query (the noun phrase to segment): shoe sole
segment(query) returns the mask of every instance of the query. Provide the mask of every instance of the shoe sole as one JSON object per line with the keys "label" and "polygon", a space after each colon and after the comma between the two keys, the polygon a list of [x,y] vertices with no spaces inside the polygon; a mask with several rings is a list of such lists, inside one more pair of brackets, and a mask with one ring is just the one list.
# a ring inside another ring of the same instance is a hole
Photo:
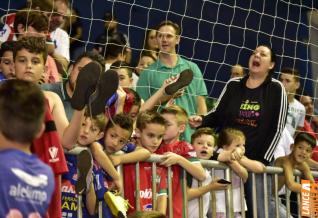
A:
{"label": "shoe sole", "polygon": [[[82,68],[78,75],[75,89],[76,93],[76,96],[74,92],[74,94],[72,98],[72,104],[73,108],[78,109],[83,109],[81,108],[85,106],[85,97],[87,92],[92,93],[95,89],[102,70],[101,66],[98,63],[94,62],[90,62]],[[86,89],[81,88],[82,86],[86,87],[86,84],[95,84],[94,87],[89,87]]]}
{"label": "shoe sole", "polygon": [[193,72],[189,69],[187,69],[181,72],[179,77],[176,82],[173,83],[169,85],[165,88],[165,93],[168,95],[172,95],[176,93],[179,90],[185,87],[190,84],[193,79]]}
{"label": "shoe sole", "polygon": [[92,159],[91,155],[88,150],[84,150],[78,154],[77,157],[77,164],[78,174],[79,176],[77,182],[75,186],[75,190],[77,194],[81,194],[86,188],[87,186],[86,181],[87,175],[89,172],[92,166]]}
{"label": "shoe sole", "polygon": [[97,84],[96,89],[89,98],[88,105],[89,112],[92,116],[96,116],[97,115],[105,112],[105,107],[107,102],[113,95],[117,90],[118,89],[119,81],[117,72],[113,70],[108,70],[104,73],[102,73]]}

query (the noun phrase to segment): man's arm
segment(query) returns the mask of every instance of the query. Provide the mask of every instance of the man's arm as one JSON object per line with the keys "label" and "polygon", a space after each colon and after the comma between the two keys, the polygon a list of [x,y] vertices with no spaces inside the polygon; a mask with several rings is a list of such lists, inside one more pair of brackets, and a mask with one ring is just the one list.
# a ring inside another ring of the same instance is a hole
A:
{"label": "man's arm", "polygon": [[207,112],[206,100],[204,96],[198,96],[196,97],[197,101],[197,113],[195,114],[201,115],[205,115]]}

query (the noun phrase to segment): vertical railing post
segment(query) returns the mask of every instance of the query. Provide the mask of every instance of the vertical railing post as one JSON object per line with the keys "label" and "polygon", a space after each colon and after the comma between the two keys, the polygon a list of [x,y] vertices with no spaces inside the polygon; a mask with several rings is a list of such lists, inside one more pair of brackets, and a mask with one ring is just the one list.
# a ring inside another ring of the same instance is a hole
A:
{"label": "vertical railing post", "polygon": [[169,218],[173,218],[173,204],[172,197],[173,199],[172,192],[172,171],[170,165],[168,168],[168,206],[169,214]]}
{"label": "vertical railing post", "polygon": [[153,210],[154,210],[158,209],[155,207],[157,206],[156,203],[157,202],[156,199],[157,191],[156,182],[157,178],[156,169],[156,162],[152,162],[152,206]]}
{"label": "vertical railing post", "polygon": [[140,211],[140,178],[139,180],[140,176],[140,171],[139,162],[137,162],[135,166],[136,167],[135,171],[136,175],[135,176],[135,185],[136,183],[135,191],[136,203],[135,207],[137,211]]}

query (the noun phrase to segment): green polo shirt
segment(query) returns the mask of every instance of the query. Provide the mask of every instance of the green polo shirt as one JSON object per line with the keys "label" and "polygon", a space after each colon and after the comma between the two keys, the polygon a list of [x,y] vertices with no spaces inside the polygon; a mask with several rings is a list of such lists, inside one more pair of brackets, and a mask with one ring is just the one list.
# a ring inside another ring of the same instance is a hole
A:
{"label": "green polo shirt", "polygon": [[[197,110],[197,101],[196,96],[207,96],[207,91],[206,86],[204,82],[202,74],[200,70],[196,64],[192,62],[182,58],[178,55],[178,60],[176,66],[171,68],[164,65],[159,59],[154,63],[143,71],[141,73],[137,85],[137,91],[142,99],[146,100],[156,92],[162,85],[165,80],[172,76],[178,75],[181,72],[186,69],[192,69],[194,76],[193,80],[190,84],[185,90],[184,95],[175,99],[175,104],[176,104],[182,107],[187,111],[189,116],[196,114]],[[181,139],[188,141],[190,141],[193,130],[189,126],[185,132]]]}

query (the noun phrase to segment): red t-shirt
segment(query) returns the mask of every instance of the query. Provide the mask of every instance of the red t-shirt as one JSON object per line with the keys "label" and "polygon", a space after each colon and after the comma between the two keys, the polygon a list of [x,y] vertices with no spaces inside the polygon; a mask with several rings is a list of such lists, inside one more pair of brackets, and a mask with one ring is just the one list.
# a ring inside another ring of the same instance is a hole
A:
{"label": "red t-shirt", "polygon": [[[185,208],[182,201],[183,197],[186,198],[186,190],[182,190],[182,181],[183,175],[182,177],[183,168],[178,165],[174,165],[171,167],[172,173],[172,198],[173,206],[173,217],[176,218],[180,218],[185,217],[187,208]],[[196,155],[195,151],[192,145],[184,141],[180,141],[170,144],[162,144],[159,148],[155,153],[159,154],[163,154],[167,152],[172,152],[177,154],[187,159],[192,162],[196,162],[200,163],[196,156]]]}
{"label": "red t-shirt", "polygon": [[55,189],[53,194],[51,203],[48,211],[49,217],[56,218],[61,217],[61,199],[60,180],[59,175],[68,172],[68,170],[62,146],[60,142],[54,121],[50,111],[48,101],[46,101],[46,108],[44,121],[45,123],[45,131],[40,138],[34,140],[31,149],[32,153],[36,154],[43,162],[51,167],[54,173],[55,177]]}
{"label": "red t-shirt", "polygon": [[[140,182],[140,210],[143,211],[152,210],[153,206],[152,205],[152,163],[144,162],[139,162]],[[124,191],[125,197],[134,208],[129,208],[128,214],[134,212],[136,209],[135,204],[135,194],[136,180],[135,171],[136,167],[134,162],[133,164],[124,164]],[[157,165],[156,170],[157,177],[156,178],[156,187],[157,195],[167,195],[167,181],[166,168],[158,166]]]}

